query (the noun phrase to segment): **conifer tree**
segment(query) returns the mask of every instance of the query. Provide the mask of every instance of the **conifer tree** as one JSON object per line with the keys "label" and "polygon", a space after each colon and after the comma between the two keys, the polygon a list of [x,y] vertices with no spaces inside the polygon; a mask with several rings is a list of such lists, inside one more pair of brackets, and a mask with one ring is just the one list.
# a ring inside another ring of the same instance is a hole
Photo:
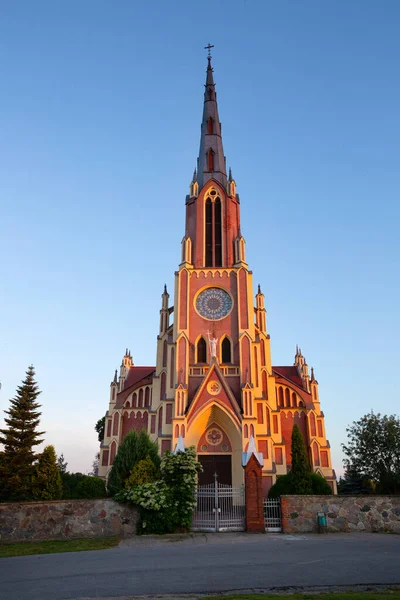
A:
{"label": "conifer tree", "polygon": [[296,494],[303,495],[312,494],[311,472],[305,444],[303,437],[296,423],[292,428],[291,449],[292,461],[290,473],[293,487],[293,493]]}
{"label": "conifer tree", "polygon": [[5,420],[6,428],[0,430],[0,443],[5,445],[0,463],[0,501],[27,500],[31,499],[31,487],[36,457],[34,448],[43,441],[40,437],[44,432],[36,431],[40,421],[39,405],[36,400],[40,394],[35,378],[34,367],[30,366],[26,373],[26,377],[22,383],[17,389],[15,397],[10,400],[10,408],[6,412]]}
{"label": "conifer tree", "polygon": [[39,457],[38,463],[35,465],[33,478],[32,481],[32,495],[34,500],[54,500],[61,499],[62,495],[62,481],[60,471],[57,464],[57,457],[55,451],[54,446],[50,445],[45,447],[43,452]]}

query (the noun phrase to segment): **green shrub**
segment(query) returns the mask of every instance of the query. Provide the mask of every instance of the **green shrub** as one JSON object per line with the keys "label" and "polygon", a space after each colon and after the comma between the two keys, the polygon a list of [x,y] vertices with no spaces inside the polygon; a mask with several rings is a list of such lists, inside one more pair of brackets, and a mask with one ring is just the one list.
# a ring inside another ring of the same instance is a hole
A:
{"label": "green shrub", "polygon": [[160,478],[160,472],[154,464],[148,454],[147,457],[136,464],[131,470],[130,474],[128,478],[125,482],[125,487],[129,488],[135,485],[140,485],[153,482]]}
{"label": "green shrub", "polygon": [[104,480],[98,477],[94,476],[84,476],[79,482],[77,486],[77,490],[78,498],[102,498],[106,497],[106,489]]}
{"label": "green shrub", "polygon": [[195,449],[192,447],[176,454],[167,451],[161,461],[161,479],[157,481],[133,485],[121,491],[115,496],[115,500],[134,503],[140,507],[140,518],[137,533],[156,533],[160,534],[173,532],[179,529],[189,529],[196,503],[195,491],[197,480],[197,475],[201,470],[201,465],[197,462]]}
{"label": "green shrub", "polygon": [[293,494],[293,485],[290,474],[279,476],[276,482],[271,488],[268,495],[269,498],[274,498],[279,497],[282,495],[288,495]]}
{"label": "green shrub", "polygon": [[330,486],[324,477],[316,473],[311,473],[312,494],[317,495],[332,495],[332,490]]}
{"label": "green shrub", "polygon": [[142,460],[149,456],[154,465],[159,468],[161,460],[159,456],[157,443],[152,441],[146,431],[142,430],[138,435],[136,431],[129,432],[120,446],[114,460],[107,483],[107,490],[110,495],[114,495],[124,489],[126,481],[130,475],[131,470]]}

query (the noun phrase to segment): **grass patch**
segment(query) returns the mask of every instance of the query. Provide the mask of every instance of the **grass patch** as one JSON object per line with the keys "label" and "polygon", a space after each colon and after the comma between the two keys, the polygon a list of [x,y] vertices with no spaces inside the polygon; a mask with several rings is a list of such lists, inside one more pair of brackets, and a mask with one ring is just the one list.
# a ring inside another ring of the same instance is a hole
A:
{"label": "grass patch", "polygon": [[374,592],[361,592],[357,591],[351,592],[311,593],[295,594],[289,594],[278,592],[275,594],[239,594],[231,595],[211,596],[203,597],[202,600],[277,600],[278,594],[284,600],[400,600],[400,590],[389,590]]}
{"label": "grass patch", "polygon": [[35,542],[4,543],[0,544],[0,558],[7,557],[21,556],[39,554],[74,552],[97,550],[112,548],[118,545],[120,540],[115,536],[110,538],[87,539],[65,540],[59,540]]}

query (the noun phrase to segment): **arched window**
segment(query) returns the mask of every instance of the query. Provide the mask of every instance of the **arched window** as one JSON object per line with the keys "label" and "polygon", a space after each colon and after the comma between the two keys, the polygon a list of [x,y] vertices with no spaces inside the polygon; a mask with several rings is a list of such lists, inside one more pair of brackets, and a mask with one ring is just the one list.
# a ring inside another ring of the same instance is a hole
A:
{"label": "arched window", "polygon": [[175,437],[178,438],[179,436],[179,426],[177,423],[175,426]]}
{"label": "arched window", "polygon": [[150,388],[148,387],[146,387],[145,392],[145,405],[146,407],[150,406]]}
{"label": "arched window", "polygon": [[213,250],[212,237],[213,221],[212,216],[213,210],[212,203],[209,197],[206,202],[206,228],[205,232],[206,236],[206,245],[205,249],[206,253],[205,260],[206,258],[206,266],[213,266]]}
{"label": "arched window", "polygon": [[288,388],[286,388],[285,391],[285,405],[286,407],[290,407],[290,392]]}
{"label": "arched window", "polygon": [[221,201],[217,194],[216,190],[212,189],[209,196],[206,200],[205,207],[205,266],[210,267],[218,267],[222,266],[222,210]]}
{"label": "arched window", "polygon": [[315,416],[312,412],[310,415],[310,428],[311,436],[316,436],[316,423]]}
{"label": "arched window", "polygon": [[284,406],[283,394],[283,390],[282,387],[279,387],[278,394],[278,405],[282,407]]}
{"label": "arched window", "polygon": [[207,132],[208,134],[212,134],[213,132],[213,123],[214,123],[212,118],[210,116],[209,119],[207,121]]}
{"label": "arched window", "polygon": [[166,398],[166,374],[164,371],[161,375],[160,397],[161,401],[162,400]]}
{"label": "arched window", "polygon": [[266,398],[268,397],[268,393],[267,378],[267,374],[265,370],[262,373],[262,387],[263,397]]}
{"label": "arched window", "polygon": [[139,394],[138,407],[142,408],[143,406],[143,389],[142,387],[139,391]]}
{"label": "arched window", "polygon": [[114,436],[118,435],[119,427],[119,414],[117,413],[115,413],[113,423],[113,436]]}
{"label": "arched window", "polygon": [[250,436],[253,436],[254,438],[254,427],[252,423],[250,426]]}
{"label": "arched window", "polygon": [[162,366],[165,367],[167,366],[167,340],[164,340],[163,345],[163,351]]}
{"label": "arched window", "polygon": [[185,427],[182,423],[181,428],[181,434],[182,438],[185,438]]}
{"label": "arched window", "polygon": [[175,351],[174,347],[171,348],[170,361],[170,387],[173,388],[174,388],[174,384],[175,366]]}
{"label": "arched window", "polygon": [[221,348],[222,350],[222,363],[230,363],[232,362],[231,355],[231,343],[229,339],[230,338],[225,337],[222,342]]}
{"label": "arched window", "polygon": [[214,266],[218,267],[222,265],[222,248],[221,215],[221,200],[217,197],[214,204],[215,229],[214,233],[215,237],[215,257]]}
{"label": "arched window", "polygon": [[117,446],[115,441],[113,441],[112,445],[111,443],[110,460],[110,465],[112,465],[116,454]]}
{"label": "arched window", "polygon": [[207,348],[205,339],[202,337],[198,340],[197,347],[197,363],[206,363],[207,361]]}
{"label": "arched window", "polygon": [[248,426],[246,423],[244,426],[244,437],[247,438],[248,438]]}
{"label": "arched window", "polygon": [[297,406],[296,395],[293,391],[292,396],[292,407],[296,407]]}
{"label": "arched window", "polygon": [[209,172],[213,172],[214,170],[214,151],[210,148],[208,152],[208,170]]}
{"label": "arched window", "polygon": [[132,399],[132,407],[137,407],[137,395],[138,394],[134,393]]}

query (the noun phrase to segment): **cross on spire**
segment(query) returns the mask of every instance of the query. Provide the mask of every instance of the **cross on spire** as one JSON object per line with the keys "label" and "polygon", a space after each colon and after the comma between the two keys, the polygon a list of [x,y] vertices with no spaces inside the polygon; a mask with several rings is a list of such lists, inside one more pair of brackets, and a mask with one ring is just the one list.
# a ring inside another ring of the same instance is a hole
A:
{"label": "cross on spire", "polygon": [[206,47],[203,48],[207,50],[208,50],[208,58],[211,58],[211,48],[215,47],[209,43]]}

